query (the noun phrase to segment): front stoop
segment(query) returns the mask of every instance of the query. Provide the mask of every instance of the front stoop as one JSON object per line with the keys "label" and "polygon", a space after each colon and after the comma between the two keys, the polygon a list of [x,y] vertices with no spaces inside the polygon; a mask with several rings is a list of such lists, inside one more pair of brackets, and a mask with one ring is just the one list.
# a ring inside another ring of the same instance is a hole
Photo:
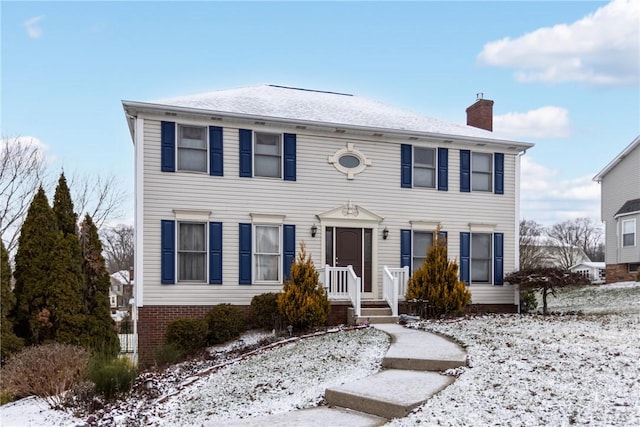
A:
{"label": "front stoop", "polygon": [[413,409],[424,403],[432,396],[453,382],[453,377],[441,375],[435,372],[424,372],[389,369],[360,380],[327,389],[325,393],[325,399],[330,406],[337,406],[349,408],[358,411],[389,419],[405,417]]}
{"label": "front stoop", "polygon": [[[363,324],[366,320],[370,324],[398,323],[398,316],[392,316],[391,308],[385,307],[361,307],[361,314],[356,321],[359,324]],[[347,315],[350,323],[353,323],[354,319],[354,309],[350,307],[347,310]]]}

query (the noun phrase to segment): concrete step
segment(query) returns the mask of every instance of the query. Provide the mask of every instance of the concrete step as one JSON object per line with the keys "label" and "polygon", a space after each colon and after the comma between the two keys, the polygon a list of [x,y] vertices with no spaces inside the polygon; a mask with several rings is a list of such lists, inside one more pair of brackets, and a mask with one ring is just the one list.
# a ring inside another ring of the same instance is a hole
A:
{"label": "concrete step", "polygon": [[378,324],[397,323],[398,321],[398,317],[389,315],[387,316],[364,316],[364,315],[359,318],[358,323],[363,324],[368,318],[369,324]]}
{"label": "concrete step", "polygon": [[392,312],[391,308],[387,307],[378,307],[374,308],[362,307],[361,310],[361,317],[376,316],[391,316]]}
{"label": "concrete step", "polygon": [[276,427],[315,427],[338,426],[361,427],[378,427],[384,424],[389,420],[372,415],[353,411],[349,409],[336,407],[321,406],[317,407],[254,418],[248,418],[233,420],[226,420],[218,422],[207,422],[206,426],[235,427],[261,427],[265,426]]}
{"label": "concrete step", "polygon": [[372,376],[343,385],[329,388],[325,392],[325,399],[330,406],[339,406],[389,419],[405,417],[413,409],[426,402],[429,398],[443,389],[454,381],[453,377],[441,375],[434,372],[423,372],[391,369],[382,371]]}

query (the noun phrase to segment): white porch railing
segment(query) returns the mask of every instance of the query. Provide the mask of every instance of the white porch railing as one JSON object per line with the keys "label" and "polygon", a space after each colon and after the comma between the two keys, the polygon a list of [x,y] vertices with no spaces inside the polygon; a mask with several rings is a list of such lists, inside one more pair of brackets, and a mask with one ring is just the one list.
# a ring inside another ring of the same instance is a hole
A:
{"label": "white porch railing", "polygon": [[355,315],[359,317],[361,314],[361,278],[357,277],[351,265],[344,267],[331,267],[326,264],[324,268],[319,270],[321,280],[330,300],[350,300],[355,312]]}
{"label": "white porch railing", "polygon": [[384,265],[383,272],[383,297],[391,309],[393,316],[398,316],[398,301],[404,300],[404,296],[406,293],[407,287],[407,283],[409,276],[409,271],[408,267],[396,268],[390,268]]}

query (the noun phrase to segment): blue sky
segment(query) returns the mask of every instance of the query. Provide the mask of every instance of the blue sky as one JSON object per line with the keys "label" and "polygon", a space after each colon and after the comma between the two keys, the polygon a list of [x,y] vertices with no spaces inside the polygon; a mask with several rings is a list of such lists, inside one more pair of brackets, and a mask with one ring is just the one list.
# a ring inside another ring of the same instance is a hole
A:
{"label": "blue sky", "polygon": [[519,141],[537,143],[522,160],[522,216],[546,224],[586,215],[599,222],[599,186],[590,180],[640,133],[640,0],[604,2],[267,2],[2,2],[1,127],[2,138],[25,137],[41,144],[53,168],[84,173],[114,174],[131,197],[122,222],[133,222],[133,151],[120,100],[147,101],[213,90],[267,83],[350,93],[453,122],[465,123],[465,108],[474,103],[477,92],[494,101],[494,130]]}

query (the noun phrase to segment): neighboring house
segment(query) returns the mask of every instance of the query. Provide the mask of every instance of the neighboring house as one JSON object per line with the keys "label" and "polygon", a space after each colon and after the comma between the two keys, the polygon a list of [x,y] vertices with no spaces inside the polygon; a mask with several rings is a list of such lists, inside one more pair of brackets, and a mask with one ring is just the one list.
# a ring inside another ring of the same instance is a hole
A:
{"label": "neighboring house", "polygon": [[[526,245],[531,245],[533,248],[521,248],[521,254],[529,254],[536,258],[536,263],[541,267],[559,267],[568,269],[578,264],[591,261],[582,248],[573,245],[569,245],[549,236],[527,236],[520,240]],[[526,264],[524,258],[521,263]]]}
{"label": "neighboring house", "polygon": [[605,272],[606,274],[605,262],[582,262],[570,268],[571,272],[577,273],[588,279],[593,283],[605,283]]}
{"label": "neighboring house", "polygon": [[640,268],[640,241],[639,237],[640,225],[640,136],[638,136],[617,156],[601,171],[593,179],[601,184],[601,218],[605,225],[605,249],[606,283],[635,280]]}
{"label": "neighboring house", "polygon": [[164,329],[171,319],[204,315],[214,304],[225,303],[248,307],[254,295],[280,291],[302,241],[319,270],[332,302],[331,323],[346,323],[348,306],[359,315],[362,304],[386,302],[397,315],[397,301],[403,298],[408,272],[422,262],[438,225],[447,237],[449,258],[460,263],[460,276],[469,286],[474,304],[495,310],[516,311],[519,298],[516,287],[503,284],[503,275],[518,268],[519,181],[521,156],[532,144],[500,139],[492,133],[493,101],[481,99],[467,109],[467,125],[448,123],[351,95],[267,85],[205,93],[154,102],[122,101],[135,147],[136,181],[136,298],[141,361],[145,360],[163,339]]}
{"label": "neighboring house", "polygon": [[130,301],[133,297],[133,289],[134,285],[133,270],[121,270],[110,275],[111,286],[109,295],[112,309],[123,309],[127,310],[130,305]]}

